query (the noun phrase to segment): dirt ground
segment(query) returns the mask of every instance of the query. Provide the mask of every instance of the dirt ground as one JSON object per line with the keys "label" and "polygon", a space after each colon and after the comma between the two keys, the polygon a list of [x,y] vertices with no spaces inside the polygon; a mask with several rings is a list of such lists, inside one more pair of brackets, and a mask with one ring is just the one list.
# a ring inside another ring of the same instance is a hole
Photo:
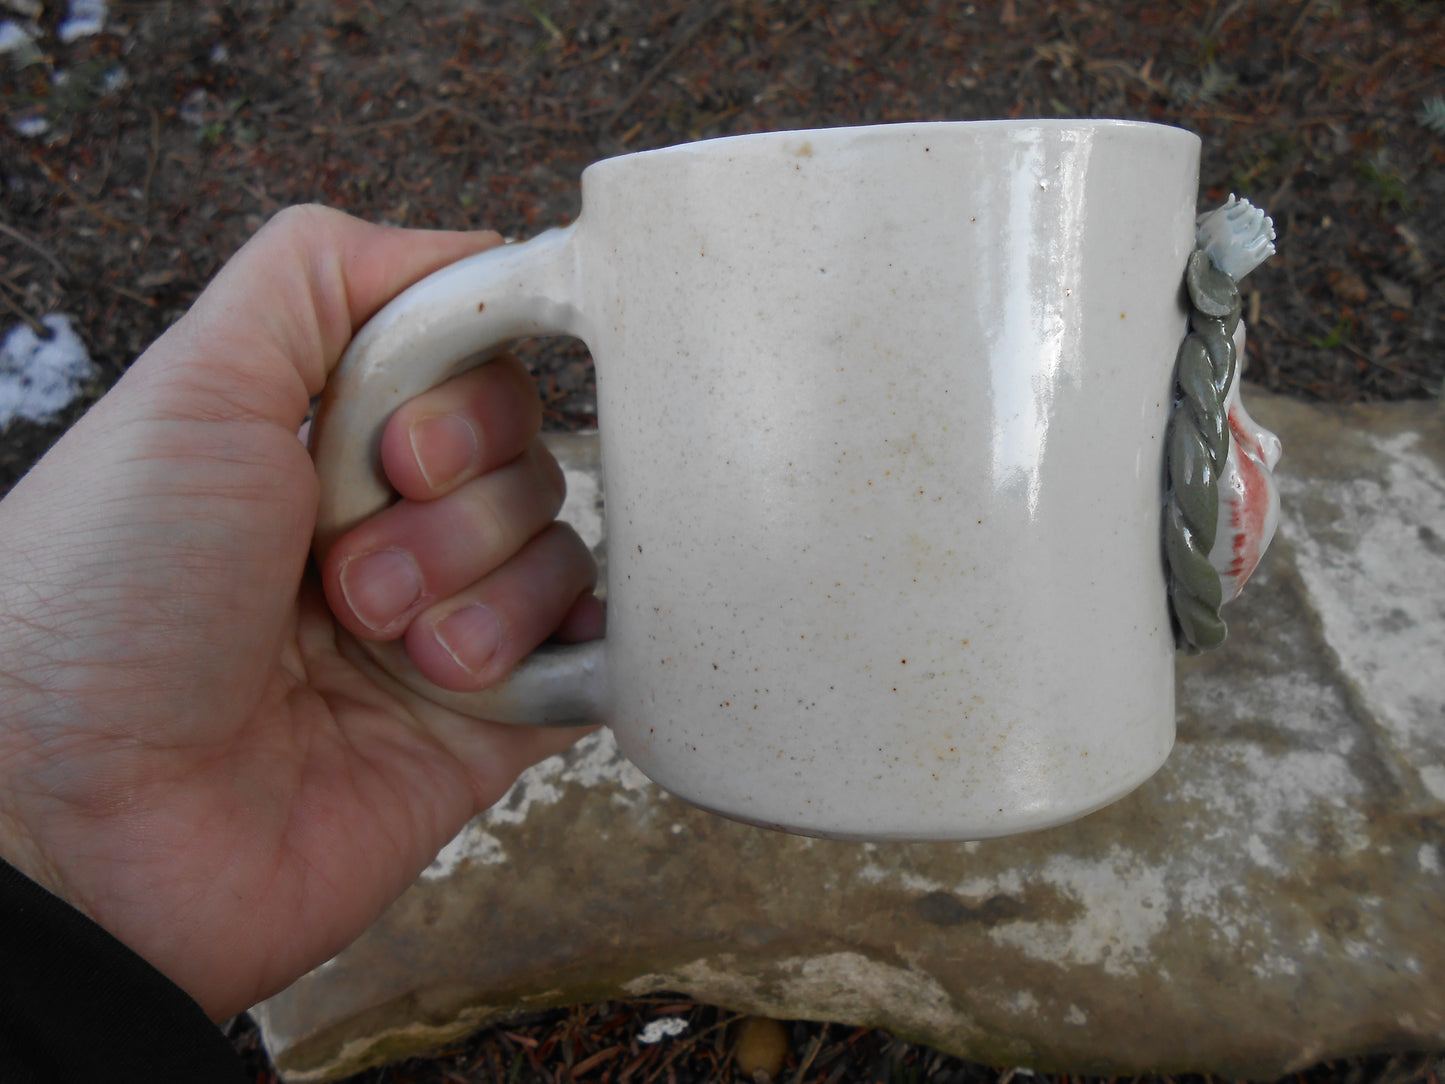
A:
{"label": "dirt ground", "polygon": [[[317,200],[378,221],[445,228],[488,227],[522,238],[577,214],[579,172],[597,157],[700,138],[761,130],[907,120],[1110,116],[1180,124],[1204,138],[1201,207],[1237,192],[1268,208],[1278,225],[1280,254],[1245,283],[1252,317],[1250,381],[1289,395],[1335,402],[1445,395],[1445,16],[1436,0],[1191,0],[1090,3],[857,0],[615,0],[577,4],[554,0],[134,0],[112,3],[103,33],[61,41],[62,0],[0,0],[0,17],[38,17],[36,46],[0,58],[0,330],[58,311],[72,315],[102,374],[57,424],[11,423],[0,440],[2,492],[194,297],[228,256],[279,207]],[[727,1077],[721,1014],[702,1005],[687,1009],[711,1036],[670,1061],[664,1043],[581,1064],[658,1006],[650,1002],[594,1006],[528,1023],[434,1060],[366,1076],[367,1080],[689,1080]],[[787,1071],[794,1080],[992,1080],[998,1076],[867,1031],[798,1025]],[[551,424],[568,429],[596,424],[591,368],[579,343],[547,343],[530,354]],[[1317,1079],[1431,1079],[1431,1061],[1355,1061],[1317,1070]],[[253,1049],[255,1035],[240,1025],[237,1044]],[[257,1080],[271,1075],[256,1053]]]}

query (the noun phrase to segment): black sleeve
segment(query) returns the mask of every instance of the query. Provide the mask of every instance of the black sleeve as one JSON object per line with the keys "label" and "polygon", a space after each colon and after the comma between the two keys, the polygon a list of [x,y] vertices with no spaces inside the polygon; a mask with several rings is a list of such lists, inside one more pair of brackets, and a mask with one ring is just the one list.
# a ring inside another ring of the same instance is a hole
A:
{"label": "black sleeve", "polygon": [[143,959],[75,909],[0,860],[0,1080],[8,1084],[70,1084],[96,1081],[145,1084],[240,1084],[245,1080],[239,1055],[194,1000]]}

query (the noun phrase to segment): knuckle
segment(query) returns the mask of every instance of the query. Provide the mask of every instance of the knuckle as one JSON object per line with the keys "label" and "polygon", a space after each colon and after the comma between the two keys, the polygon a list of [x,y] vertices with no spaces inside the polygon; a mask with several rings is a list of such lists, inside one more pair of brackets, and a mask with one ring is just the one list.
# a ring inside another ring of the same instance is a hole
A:
{"label": "knuckle", "polygon": [[533,441],[532,452],[538,478],[545,488],[552,505],[552,514],[559,510],[565,501],[567,486],[565,472],[556,459],[541,440]]}
{"label": "knuckle", "polygon": [[585,542],[570,524],[557,520],[547,530],[547,540],[563,561],[570,573],[571,583],[578,590],[587,590],[595,585],[597,577],[597,565],[593,554]]}
{"label": "knuckle", "polygon": [[493,496],[481,494],[471,507],[469,532],[479,552],[495,556],[515,550],[515,532],[512,528],[513,517],[509,517]]}
{"label": "knuckle", "polygon": [[262,232],[277,234],[287,237],[309,237],[324,230],[342,216],[341,212],[315,203],[289,205],[276,213],[263,225]]}

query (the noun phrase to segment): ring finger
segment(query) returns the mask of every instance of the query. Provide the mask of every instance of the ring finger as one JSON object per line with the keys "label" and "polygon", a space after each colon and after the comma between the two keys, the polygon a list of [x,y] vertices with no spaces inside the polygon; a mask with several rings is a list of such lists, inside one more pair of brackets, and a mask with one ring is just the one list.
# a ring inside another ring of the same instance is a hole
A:
{"label": "ring finger", "polygon": [[557,522],[531,540],[511,560],[473,586],[426,611],[412,623],[405,638],[408,653],[423,677],[445,688],[460,691],[484,688],[503,677],[520,659],[547,638],[596,582],[596,566],[585,544],[567,524]]}

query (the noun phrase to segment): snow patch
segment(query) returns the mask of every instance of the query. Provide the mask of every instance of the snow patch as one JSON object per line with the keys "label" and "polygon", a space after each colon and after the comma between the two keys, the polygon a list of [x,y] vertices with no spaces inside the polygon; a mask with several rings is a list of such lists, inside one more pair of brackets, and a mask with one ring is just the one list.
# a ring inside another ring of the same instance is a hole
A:
{"label": "snow patch", "polygon": [[70,0],[67,9],[67,15],[57,29],[57,35],[62,42],[69,43],[84,37],[98,34],[103,31],[107,16],[107,4],[102,0]]}
{"label": "snow patch", "polygon": [[860,880],[867,883],[876,884],[880,883],[889,877],[890,871],[875,863],[870,862],[858,869],[856,876]]}
{"label": "snow patch", "polygon": [[655,787],[645,775],[621,754],[611,730],[604,728],[582,738],[568,754],[549,757],[525,771],[503,798],[482,816],[490,826],[524,823],[534,807],[554,805],[561,800],[568,787],[574,786],[590,790],[609,785],[615,788],[612,800],[629,808],[636,807],[653,797]]}
{"label": "snow patch", "polygon": [[1279,977],[1296,977],[1299,972],[1299,964],[1292,958],[1275,953],[1265,952],[1255,964],[1251,966],[1251,971],[1256,977],[1266,980]]}
{"label": "snow patch", "polygon": [[686,1019],[679,1017],[665,1017],[649,1021],[637,1038],[638,1043],[651,1045],[659,1042],[665,1038],[674,1038],[683,1034],[688,1028],[688,1023]]}
{"label": "snow patch", "polygon": [[448,877],[457,871],[463,864],[498,865],[507,862],[507,855],[500,841],[474,820],[466,825],[458,835],[440,851],[434,860],[420,875],[422,881],[434,881]]}
{"label": "snow patch", "polygon": [[1275,873],[1283,875],[1289,872],[1287,866],[1278,860],[1258,834],[1252,834],[1249,838],[1246,845],[1247,852],[1254,863]]}
{"label": "snow patch", "polygon": [[944,885],[938,881],[910,872],[901,872],[899,879],[903,889],[913,892],[928,893],[938,892],[944,889]]}
{"label": "snow patch", "polygon": [[51,313],[40,321],[51,332],[50,339],[42,339],[29,325],[21,324],[12,329],[0,344],[0,428],[18,417],[38,422],[46,422],[73,402],[82,392],[84,382],[96,375],[85,347],[65,316]]}
{"label": "snow patch", "polygon": [[1151,943],[1167,926],[1170,907],[1163,869],[1151,867],[1137,855],[1115,845],[1104,861],[1090,861],[1067,855],[1053,855],[1044,866],[1038,878],[1054,887],[1062,896],[1080,904],[1078,916],[1066,921],[1016,921],[998,926],[989,934],[994,941],[1012,946],[1032,958],[1064,966],[1097,965],[1110,975],[1126,977],[1138,974],[1152,962]]}
{"label": "snow patch", "polygon": [[1334,810],[1333,822],[1346,851],[1358,851],[1370,845],[1364,817],[1357,801],[1365,789],[1350,758],[1332,751],[1292,750],[1277,754],[1249,742],[1227,741],[1208,748],[1176,749],[1176,801],[1197,803],[1210,811],[1210,819],[1224,833],[1250,831],[1270,853],[1281,846],[1290,851],[1296,844],[1313,845],[1320,806]]}
{"label": "snow patch", "polygon": [[1039,1008],[1038,1000],[1031,991],[1023,989],[1016,991],[1004,1000],[1004,1007],[1011,1013],[1015,1015],[1037,1015]]}
{"label": "snow patch", "polygon": [[0,55],[7,54],[24,48],[33,45],[39,29],[32,25],[23,25],[12,19],[6,19],[0,22]]}
{"label": "snow patch", "polygon": [[27,138],[35,138],[46,134],[50,129],[49,121],[45,117],[38,115],[32,115],[13,119],[11,126],[16,133]]}
{"label": "snow patch", "polygon": [[1433,844],[1427,843],[1421,845],[1418,852],[1418,861],[1420,869],[1424,872],[1439,875],[1445,872],[1445,868],[1442,864],[1439,848]]}
{"label": "snow patch", "polygon": [[1445,767],[1433,765],[1426,765],[1419,769],[1420,780],[1433,797],[1445,802]]}

